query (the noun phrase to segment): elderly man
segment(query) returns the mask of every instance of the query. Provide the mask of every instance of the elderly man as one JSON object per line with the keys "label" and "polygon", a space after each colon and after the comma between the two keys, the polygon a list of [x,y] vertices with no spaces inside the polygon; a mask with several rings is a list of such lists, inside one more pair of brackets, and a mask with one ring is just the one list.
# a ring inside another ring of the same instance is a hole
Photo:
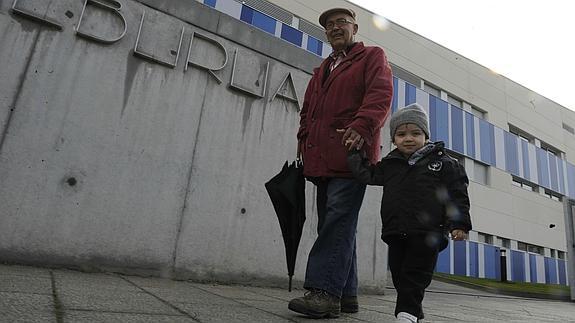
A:
{"label": "elderly man", "polygon": [[365,192],[365,185],[354,180],[346,160],[347,150],[358,149],[374,164],[380,157],[380,131],[389,112],[393,92],[392,73],[383,50],[378,47],[364,46],[363,42],[354,42],[358,28],[354,11],[344,8],[332,8],[322,13],[318,18],[334,51],[314,72],[306,90],[298,134],[298,156],[303,160],[305,177],[317,186],[318,236],[309,255],[304,286],[307,290],[305,296],[291,300],[288,309],[316,318],[338,317],[341,311],[353,314],[358,311],[357,294],[356,232],[358,216]]}

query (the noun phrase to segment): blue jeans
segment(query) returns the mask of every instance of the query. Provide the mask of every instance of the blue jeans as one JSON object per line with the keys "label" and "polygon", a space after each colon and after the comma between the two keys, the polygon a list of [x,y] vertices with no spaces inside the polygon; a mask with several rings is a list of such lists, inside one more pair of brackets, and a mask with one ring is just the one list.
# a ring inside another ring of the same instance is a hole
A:
{"label": "blue jeans", "polygon": [[304,289],[320,289],[338,297],[347,296],[357,296],[356,232],[359,212],[367,185],[359,183],[355,179],[343,178],[330,178],[316,182],[317,190],[318,225],[318,236],[310,252],[307,265]]}

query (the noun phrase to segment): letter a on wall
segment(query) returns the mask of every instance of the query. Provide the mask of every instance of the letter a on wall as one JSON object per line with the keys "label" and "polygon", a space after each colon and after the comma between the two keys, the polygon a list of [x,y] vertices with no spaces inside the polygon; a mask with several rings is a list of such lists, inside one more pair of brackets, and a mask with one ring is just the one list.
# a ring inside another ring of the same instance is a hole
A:
{"label": "letter a on wall", "polygon": [[277,90],[274,94],[269,101],[272,101],[278,96],[287,100],[296,103],[298,111],[301,109],[296,89],[290,71],[284,78],[280,84]]}

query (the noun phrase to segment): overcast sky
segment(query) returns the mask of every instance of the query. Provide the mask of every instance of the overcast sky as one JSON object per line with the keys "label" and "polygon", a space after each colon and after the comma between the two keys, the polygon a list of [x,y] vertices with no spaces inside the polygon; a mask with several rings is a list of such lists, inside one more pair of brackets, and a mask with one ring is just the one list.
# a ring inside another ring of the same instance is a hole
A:
{"label": "overcast sky", "polygon": [[352,2],[386,18],[458,53],[570,109],[575,111],[575,0],[470,0],[437,0],[433,1],[425,0],[352,0]]}

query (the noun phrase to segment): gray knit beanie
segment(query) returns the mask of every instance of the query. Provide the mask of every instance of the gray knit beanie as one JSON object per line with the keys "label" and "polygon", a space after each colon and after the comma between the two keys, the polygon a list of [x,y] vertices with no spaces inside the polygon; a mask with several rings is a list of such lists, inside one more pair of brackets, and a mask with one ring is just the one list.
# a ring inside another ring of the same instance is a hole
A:
{"label": "gray knit beanie", "polygon": [[397,111],[391,116],[390,123],[390,133],[392,142],[396,131],[399,126],[409,123],[417,125],[425,133],[426,139],[430,139],[429,130],[429,125],[428,116],[424,109],[417,103],[413,103]]}

